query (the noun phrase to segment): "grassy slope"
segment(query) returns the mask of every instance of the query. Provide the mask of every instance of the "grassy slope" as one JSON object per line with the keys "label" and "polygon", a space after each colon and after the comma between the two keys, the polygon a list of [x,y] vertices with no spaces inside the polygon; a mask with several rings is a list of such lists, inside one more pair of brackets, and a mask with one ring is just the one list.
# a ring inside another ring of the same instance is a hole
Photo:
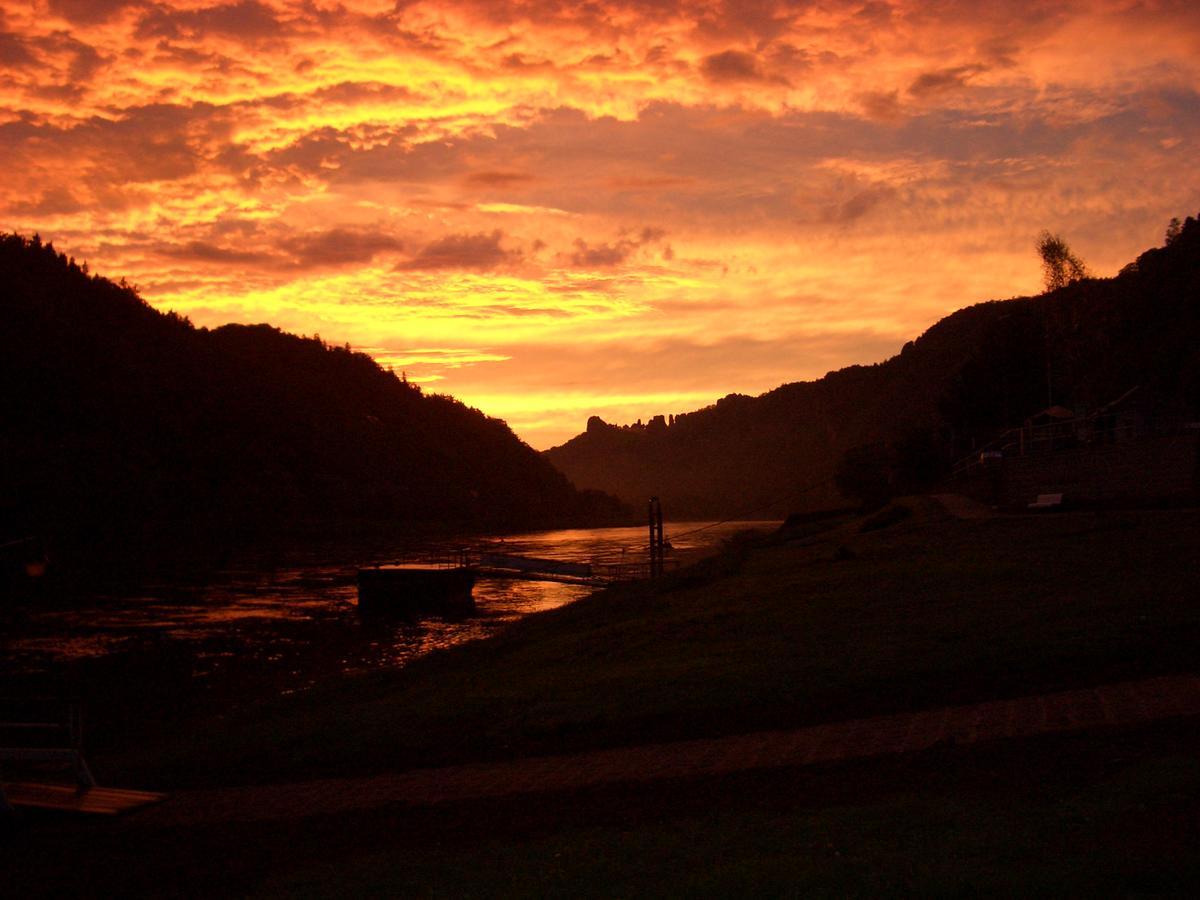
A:
{"label": "grassy slope", "polygon": [[[826,533],[737,550],[659,588],[615,591],[520,624],[500,639],[442,653],[407,671],[352,679],[186,733],[164,763],[160,748],[100,760],[101,778],[136,783],[229,782],[399,768],[414,762],[490,757],[776,726],[1032,692],[1169,671],[1195,671],[1200,513],[1186,510],[954,521],[921,500],[912,517],[866,534],[852,521]],[[30,827],[0,839],[8,854],[5,882],[20,895],[509,896],[753,896],[921,894],[1101,896],[1145,893],[1190,896],[1200,875],[1200,731],[1183,720],[1127,730],[1004,741],[873,760],[402,809],[389,808],[291,821],[160,829],[120,823],[30,817]]]}
{"label": "grassy slope", "polygon": [[930,501],[916,500],[912,518],[865,534],[856,520],[820,534],[740,548],[662,586],[621,588],[522,622],[497,640],[452,649],[405,670],[353,678],[190,730],[171,743],[98,761],[114,779],[153,785],[248,782],[383,771],[473,759],[497,758],[772,728],[1033,693],[1193,668],[1200,627],[1199,514],[1194,511],[1151,511],[964,521],[951,519]]}

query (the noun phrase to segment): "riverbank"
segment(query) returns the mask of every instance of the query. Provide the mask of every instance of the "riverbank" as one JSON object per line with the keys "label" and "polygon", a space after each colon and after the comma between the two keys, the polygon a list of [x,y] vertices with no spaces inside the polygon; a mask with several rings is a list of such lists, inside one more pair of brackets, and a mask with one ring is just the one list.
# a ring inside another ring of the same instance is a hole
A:
{"label": "riverbank", "polygon": [[516,624],[494,639],[438,653],[401,672],[379,672],[320,686],[290,701],[257,705],[213,728],[205,724],[170,745],[111,761],[119,776],[170,786],[352,774],[745,732],[998,699],[1191,670],[1200,630],[1200,579],[1191,562],[1200,556],[1200,523],[1194,510],[963,521],[927,500],[915,500],[909,518],[870,531],[858,519],[813,524],[762,542],[746,542],[660,583],[620,586]]}
{"label": "riverbank", "polygon": [[[363,620],[356,612],[355,572],[360,566],[444,553],[464,545],[538,557],[615,564],[644,555],[645,526],[496,534],[330,535],[289,544],[281,537],[274,547],[246,546],[214,564],[202,546],[194,556],[164,554],[142,578],[129,573],[115,582],[88,582],[59,605],[44,598],[9,610],[0,625],[0,677],[7,695],[71,697],[83,706],[90,750],[99,755],[174,729],[180,721],[193,721],[336,681],[354,671],[400,668],[433,651],[496,634],[521,617],[567,604],[594,590],[586,586],[483,578],[475,585],[476,613],[468,617],[410,620]],[[775,527],[774,523],[673,522],[674,558],[682,564],[712,552],[729,535],[744,528]]]}
{"label": "riverbank", "polygon": [[[290,699],[261,704],[93,760],[103,781],[158,789],[210,788],[401,772],[419,767],[514,759],[744,734],[1023,697],[1197,671],[1200,517],[1194,509],[957,520],[935,502],[906,500],[909,514],[811,524],[762,540],[744,542],[656,585],[619,587],[515,624],[498,637],[437,654],[406,669],[344,678]],[[1088,887],[1106,872],[1123,877],[1156,875],[1167,890],[1196,865],[1174,835],[1195,835],[1200,785],[1194,724],[1168,721],[1054,737],[1016,737],[983,747],[953,745],[890,758],[602,787],[560,795],[479,799],[415,809],[393,807],[256,825],[138,828],[136,815],[125,822],[125,845],[86,826],[94,872],[147,846],[185,858],[206,890],[336,893],[338,887],[423,893],[659,893],[681,884],[695,891],[871,890],[982,885]],[[205,868],[196,853],[231,854],[230,883]],[[1122,841],[1137,852],[1118,865],[1111,849]],[[57,852],[39,843],[31,859],[49,860]],[[253,857],[234,846],[249,839],[263,852]],[[56,836],[71,846],[82,842],[71,829]],[[355,840],[331,837],[347,828]],[[1129,820],[1139,833],[1122,837]]]}

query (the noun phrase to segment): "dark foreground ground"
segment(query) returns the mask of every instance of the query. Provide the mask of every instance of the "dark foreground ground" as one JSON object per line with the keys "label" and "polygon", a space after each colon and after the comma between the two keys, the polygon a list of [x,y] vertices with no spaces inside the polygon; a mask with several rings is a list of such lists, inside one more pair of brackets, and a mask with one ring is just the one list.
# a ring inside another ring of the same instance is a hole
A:
{"label": "dark foreground ground", "polygon": [[[734,550],[663,585],[608,593],[521,623],[497,640],[448,652],[401,673],[363,676],[216,720],[169,724],[158,741],[120,748],[94,762],[103,782],[181,791],[175,801],[231,786],[401,772],[417,767],[506,760],[783,729],[1195,673],[1200,625],[1200,516],[1189,510],[958,520],[927,501],[911,501],[911,515],[847,521],[819,533],[798,531]],[[17,894],[520,895],[997,893],[1192,894],[1200,866],[1200,719],[1167,715],[1149,721],[1081,725],[1083,730],[970,743],[943,742],[916,752],[678,777],[665,759],[661,778],[420,805],[401,803],[261,821],[172,821],[170,804],[116,821],[81,821],[31,814],[5,837],[5,881]]]}
{"label": "dark foreground ground", "polygon": [[399,806],[283,821],[214,823],[189,827],[145,827],[133,816],[119,822],[74,822],[32,815],[5,848],[9,896],[230,895],[275,896],[708,896],[913,893],[955,894],[1192,895],[1200,870],[1195,843],[1200,831],[1200,742],[1194,722],[1172,722],[1130,731],[1016,741],[855,762],[448,803],[424,807]]}

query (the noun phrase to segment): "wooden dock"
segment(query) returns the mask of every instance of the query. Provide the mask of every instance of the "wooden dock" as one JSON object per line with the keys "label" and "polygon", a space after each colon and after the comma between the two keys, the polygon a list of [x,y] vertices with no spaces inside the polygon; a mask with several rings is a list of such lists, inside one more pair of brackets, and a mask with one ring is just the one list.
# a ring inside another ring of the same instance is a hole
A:
{"label": "wooden dock", "polygon": [[598,587],[617,582],[661,577],[669,566],[665,556],[670,547],[664,536],[661,504],[656,496],[649,501],[647,561],[607,563],[534,557],[500,552],[493,546],[476,549],[461,547],[449,552],[436,552],[412,559],[360,569],[357,576],[360,611],[365,612],[411,613],[456,611],[469,613],[474,607],[472,591],[476,577],[560,582]]}
{"label": "wooden dock", "polygon": [[658,561],[657,566],[651,561],[606,563],[544,558],[497,552],[493,549],[460,548],[452,553],[434,553],[419,555],[396,562],[359,569],[360,606],[364,598],[363,588],[374,594],[377,585],[386,590],[416,590],[420,593],[438,595],[451,586],[459,586],[467,573],[476,578],[489,578],[553,582],[601,587],[616,582],[643,580],[672,567],[676,561]]}

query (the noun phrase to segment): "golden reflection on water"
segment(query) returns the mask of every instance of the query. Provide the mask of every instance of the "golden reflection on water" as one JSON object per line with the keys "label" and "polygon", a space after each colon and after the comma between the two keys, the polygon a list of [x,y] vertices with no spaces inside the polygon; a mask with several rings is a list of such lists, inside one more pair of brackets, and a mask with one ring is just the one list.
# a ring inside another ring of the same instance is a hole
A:
{"label": "golden reflection on water", "polygon": [[[279,669],[287,692],[301,688],[333,669],[345,672],[401,666],[432,651],[487,637],[526,615],[559,607],[592,593],[590,586],[552,582],[481,578],[475,586],[476,615],[460,619],[427,618],[383,624],[362,622],[357,615],[354,576],[358,566],[394,560],[419,548],[397,547],[365,554],[343,546],[322,559],[307,558],[285,565],[248,560],[202,576],[184,576],[119,592],[84,597],[75,608],[29,608],[22,622],[6,636],[3,648],[9,670],[50,670],[63,663],[164,652],[164,648],[188,654],[195,677],[206,677],[249,662],[260,667]],[[551,531],[462,541],[473,546],[515,554],[600,563],[633,562],[645,557],[646,530],[637,527]],[[677,557],[684,561],[709,553],[731,534],[749,527],[772,527],[774,523],[725,523],[694,533],[703,523],[673,523],[667,533],[694,532],[673,540]],[[437,551],[458,546],[459,542],[445,542]]]}

